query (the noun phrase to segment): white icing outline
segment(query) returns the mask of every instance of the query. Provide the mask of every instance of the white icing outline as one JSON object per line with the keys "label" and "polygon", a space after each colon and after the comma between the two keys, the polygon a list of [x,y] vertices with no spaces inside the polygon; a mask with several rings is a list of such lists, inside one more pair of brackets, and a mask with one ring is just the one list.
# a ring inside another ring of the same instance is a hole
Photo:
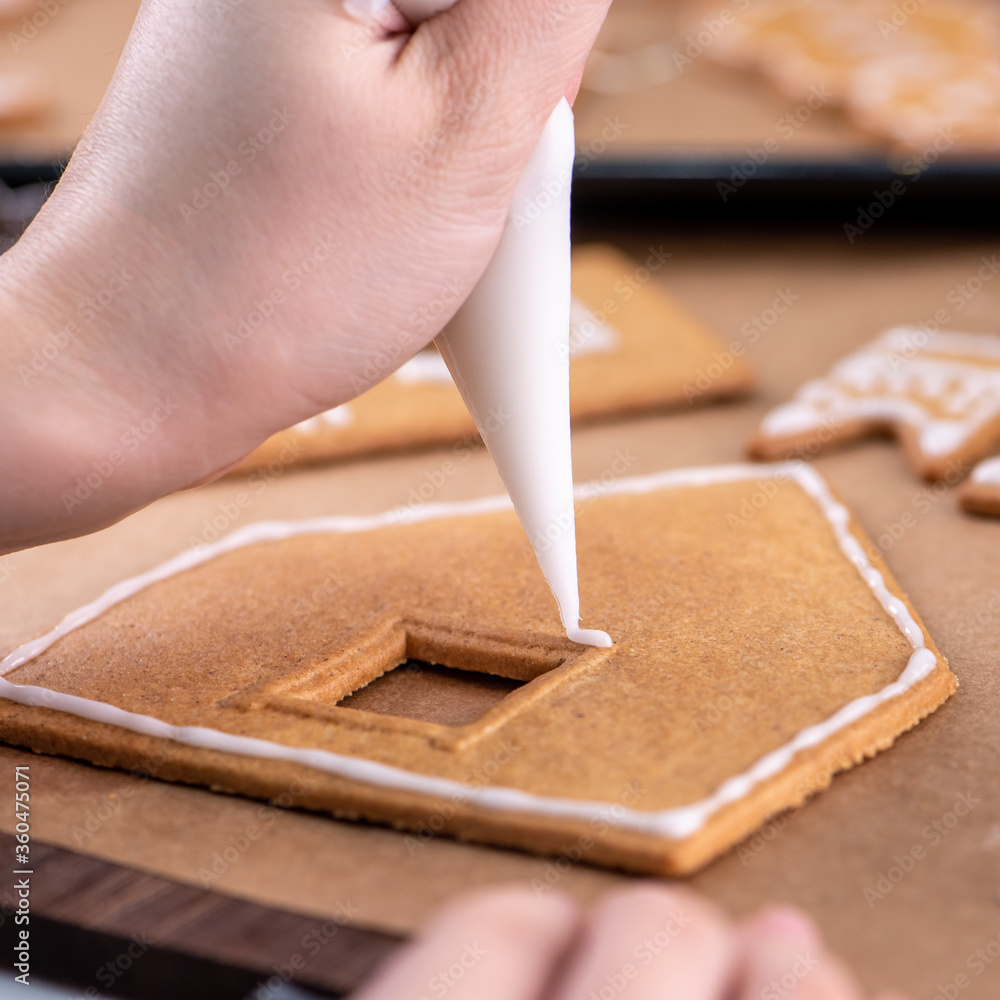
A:
{"label": "white icing outline", "polygon": [[[1000,336],[951,332],[929,332],[917,327],[894,327],[837,362],[826,375],[803,383],[792,399],[765,414],[759,429],[766,436],[779,438],[811,432],[830,425],[859,420],[890,420],[907,425],[915,432],[922,452],[930,458],[955,454],[976,431],[1000,415],[1000,369],[978,367],[969,357],[995,363],[1000,360]],[[928,385],[925,397],[937,399],[941,406],[951,402],[955,413],[946,417],[930,414],[919,397],[914,399],[901,395],[869,395],[867,386],[879,378],[916,384],[923,378]],[[945,389],[953,380],[962,390],[957,395]]]}
{"label": "white icing outline", "polygon": [[[575,296],[571,296],[570,313],[569,355],[571,360],[593,354],[611,353],[619,347],[620,335],[616,329],[598,318],[593,311]],[[584,330],[589,323],[590,329]]]}
{"label": "white icing outline", "polygon": [[327,427],[343,427],[350,426],[354,421],[354,414],[349,404],[345,403],[323,412],[315,416],[304,420],[294,425],[291,429],[300,432],[309,432],[321,430]]}
{"label": "white icing outline", "polygon": [[983,460],[976,465],[973,470],[970,477],[972,482],[980,485],[995,486],[1000,486],[1000,456]]}
{"label": "white icing outline", "polygon": [[[755,785],[785,769],[798,751],[812,747],[892,698],[897,697],[931,673],[938,660],[925,645],[922,632],[903,602],[891,593],[849,529],[850,512],[832,496],[823,478],[811,466],[791,462],[767,465],[729,465],[675,470],[598,485],[602,495],[646,493],[658,489],[760,479],[794,480],[818,506],[830,524],[840,548],[915,650],[899,678],[878,692],[851,701],[826,720],[803,729],[792,740],[756,761],[748,770],[723,782],[711,796],[686,806],[645,812],[605,802],[550,797],[501,786],[477,787],[331,751],[295,747],[198,726],[178,726],[101,702],[37,686],[14,684],[1,676],[40,655],[59,639],[149,585],[244,545],[312,533],[344,533],[373,530],[392,524],[423,522],[447,517],[475,515],[510,509],[508,496],[406,508],[366,517],[329,517],[293,522],[261,522],[238,529],[222,540],[189,550],[149,571],[116,584],[97,599],[75,611],[47,633],[18,647],[0,662],[0,696],[25,705],[40,706],[188,746],[252,757],[294,762],[353,781],[466,803],[489,810],[525,812],[595,822],[675,840],[694,835],[716,811],[748,794]],[[580,499],[593,496],[594,484],[583,484],[575,491]]]}
{"label": "white icing outline", "polygon": [[437,384],[454,385],[454,381],[445,361],[436,348],[432,346],[419,352],[402,365],[393,373],[393,377],[404,385],[425,384]]}

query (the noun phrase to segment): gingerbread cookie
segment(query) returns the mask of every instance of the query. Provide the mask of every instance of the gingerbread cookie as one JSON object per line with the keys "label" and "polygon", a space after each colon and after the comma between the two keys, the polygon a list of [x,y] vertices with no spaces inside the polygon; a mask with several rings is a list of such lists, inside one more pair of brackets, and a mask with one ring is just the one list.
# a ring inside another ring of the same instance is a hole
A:
{"label": "gingerbread cookie", "polygon": [[773,410],[764,419],[750,445],[750,453],[761,459],[805,457],[825,448],[890,430],[899,438],[913,471],[929,479],[959,479],[973,462],[990,453],[1000,440],[1000,336],[936,332],[917,327],[898,327],[838,362],[828,375],[804,384],[792,401]]}
{"label": "gingerbread cookie", "polygon": [[968,479],[959,490],[959,500],[963,508],[971,512],[1000,517],[1000,456],[983,461],[976,465]]}
{"label": "gingerbread cookie", "polygon": [[49,90],[40,74],[31,67],[18,66],[0,71],[0,124],[7,125],[20,124],[38,117],[48,111],[52,102]]}
{"label": "gingerbread cookie", "polygon": [[969,148],[996,148],[1000,143],[1000,19],[995,6],[983,0],[922,0],[907,7],[892,0],[823,0],[803,4],[800,0],[758,0],[739,9],[730,9],[724,21],[715,6],[707,5],[705,25],[715,25],[716,36],[705,50],[712,59],[761,72],[792,100],[812,102],[820,92],[827,103],[841,105],[863,129],[921,149],[934,158],[954,145]]}
{"label": "gingerbread cookie", "polygon": [[394,511],[381,516],[256,523],[119,585],[0,663],[0,733],[7,742],[234,793],[270,799],[294,790],[302,807],[401,827],[416,846],[437,833],[645,872],[675,875],[693,871],[755,830],[772,814],[797,805],[828,785],[833,775],[884,749],[949,697],[957,684],[912,607],[847,511],[812,466],[793,464],[690,469],[579,487],[578,536],[584,620],[615,637],[611,650],[575,645],[564,637],[544,578],[519,552],[524,537],[506,496]]}
{"label": "gingerbread cookie", "polygon": [[[570,339],[571,415],[574,421],[659,407],[680,406],[744,394],[753,387],[753,372],[743,358],[735,355],[659,288],[652,276],[669,257],[657,248],[639,265],[608,245],[589,245],[574,251],[572,270],[574,301]],[[277,462],[283,464],[311,463],[393,450],[447,443],[477,436],[476,427],[440,355],[432,346],[352,401],[271,437],[236,468],[237,474]],[[381,380],[393,362],[386,357],[384,365],[372,362],[371,381]]]}

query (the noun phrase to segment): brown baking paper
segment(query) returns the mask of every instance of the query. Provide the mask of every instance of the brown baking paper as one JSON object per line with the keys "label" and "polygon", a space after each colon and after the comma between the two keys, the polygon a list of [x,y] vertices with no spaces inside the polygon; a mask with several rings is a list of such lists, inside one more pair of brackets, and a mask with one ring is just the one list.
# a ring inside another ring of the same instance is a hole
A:
{"label": "brown baking paper", "polygon": [[[894,443],[879,441],[831,454],[816,463],[876,542],[962,683],[955,697],[888,751],[844,776],[800,810],[779,818],[690,881],[736,914],[782,899],[809,909],[869,988],[893,985],[921,997],[965,974],[963,999],[986,1000],[1000,989],[1000,962],[974,973],[975,954],[1000,934],[1000,816],[996,812],[1000,644],[999,522],[961,513],[953,493],[914,480]],[[359,924],[405,932],[418,926],[443,899],[472,885],[511,880],[559,887],[586,901],[627,877],[571,863],[433,839],[417,847],[390,830],[269,808],[255,802],[1,748],[0,788],[11,788],[14,763],[31,764],[34,835],[40,840],[268,904],[324,917],[347,901],[359,908]],[[575,438],[575,473],[581,482],[625,461],[630,475],[689,465],[742,460],[744,444],[764,411],[790,395],[797,385],[894,322],[923,322],[945,308],[950,329],[989,330],[1000,311],[1000,287],[985,286],[958,311],[948,297],[974,274],[989,246],[962,244],[924,248],[888,243],[850,246],[844,241],[767,243],[751,240],[669,241],[674,255],[661,280],[731,345],[745,346],[763,385],[753,400],[580,429]],[[401,504],[453,455],[444,450],[304,471],[275,470],[253,482],[230,480],[166,499],[96,535],[13,554],[0,561],[0,649],[11,649],[125,576],[143,571],[188,546],[255,520],[380,511]],[[498,492],[501,486],[487,454],[478,448],[452,465],[434,500],[456,500]],[[13,829],[12,795],[0,796],[0,827]],[[781,314],[773,307],[781,292],[793,303]],[[641,255],[643,241],[625,247]]]}

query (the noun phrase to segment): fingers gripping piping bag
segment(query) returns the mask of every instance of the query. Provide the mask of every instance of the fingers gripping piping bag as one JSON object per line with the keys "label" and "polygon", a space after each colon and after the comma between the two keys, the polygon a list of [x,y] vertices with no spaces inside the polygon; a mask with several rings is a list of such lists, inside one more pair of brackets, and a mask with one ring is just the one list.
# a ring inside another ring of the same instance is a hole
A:
{"label": "fingers gripping piping bag", "polygon": [[[606,647],[613,645],[607,632],[579,627],[580,618],[569,414],[570,244],[570,176],[575,155],[573,114],[564,97],[553,111],[516,189],[501,240],[484,276],[436,342],[495,462],[557,604],[568,639],[583,644]],[[456,0],[397,0],[396,6],[412,25],[450,7]],[[388,0],[371,0],[365,12],[374,14],[386,7]]]}

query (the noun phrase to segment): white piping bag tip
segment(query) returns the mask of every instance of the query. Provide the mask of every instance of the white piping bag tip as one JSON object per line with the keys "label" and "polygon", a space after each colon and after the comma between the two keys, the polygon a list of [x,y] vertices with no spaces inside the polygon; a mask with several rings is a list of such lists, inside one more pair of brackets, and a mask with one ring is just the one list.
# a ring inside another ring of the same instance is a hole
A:
{"label": "white piping bag tip", "polygon": [[507,224],[484,276],[437,339],[437,344],[495,462],[558,607],[560,620],[570,641],[608,649],[613,641],[602,631],[581,629],[570,433],[569,354],[571,307],[570,177],[576,153],[572,112],[564,98],[554,109],[515,191]]}
{"label": "white piping bag tip", "polygon": [[611,648],[613,645],[613,641],[608,633],[600,630],[575,628],[566,628],[566,636],[572,641],[576,643],[601,648]]}

